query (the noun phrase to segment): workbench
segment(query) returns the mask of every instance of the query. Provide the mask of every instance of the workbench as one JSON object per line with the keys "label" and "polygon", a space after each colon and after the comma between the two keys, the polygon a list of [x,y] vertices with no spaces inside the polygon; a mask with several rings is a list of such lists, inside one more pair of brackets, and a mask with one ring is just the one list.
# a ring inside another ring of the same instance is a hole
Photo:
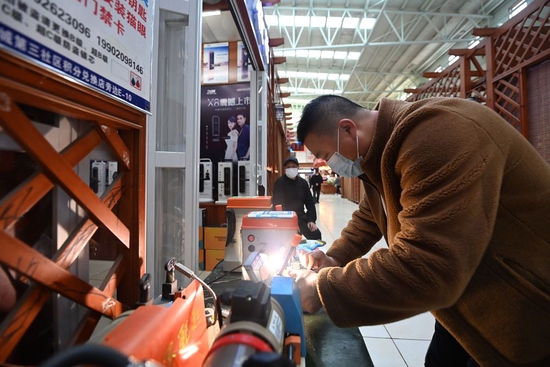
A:
{"label": "workbench", "polygon": [[[362,336],[358,328],[340,328],[334,325],[323,309],[317,313],[313,314],[304,313],[303,317],[305,333],[306,349],[306,367],[318,367],[351,366],[374,367],[373,363],[367,350]],[[216,295],[220,295],[225,289],[232,288],[236,288],[238,284],[242,279],[242,274],[239,272],[227,273],[220,269],[215,268],[205,280],[213,290]],[[206,303],[211,303],[212,299],[209,300],[209,294],[205,291]]]}

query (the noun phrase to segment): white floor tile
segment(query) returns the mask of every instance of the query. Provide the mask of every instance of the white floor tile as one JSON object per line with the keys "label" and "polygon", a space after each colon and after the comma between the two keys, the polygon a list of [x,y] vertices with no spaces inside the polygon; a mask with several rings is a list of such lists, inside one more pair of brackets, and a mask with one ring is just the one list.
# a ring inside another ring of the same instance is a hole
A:
{"label": "white floor tile", "polygon": [[424,357],[430,343],[430,341],[418,340],[393,339],[397,347],[405,361],[408,367],[420,367],[424,366]]}
{"label": "white floor tile", "polygon": [[435,321],[434,317],[429,313],[424,313],[419,315],[400,321],[385,325],[391,338],[425,340],[431,340],[433,333],[433,329]]}
{"label": "white floor tile", "polygon": [[408,367],[393,341],[394,340],[383,338],[364,338],[366,346],[372,361],[375,367]]}
{"label": "white floor tile", "polygon": [[390,338],[390,336],[388,332],[384,326],[382,325],[376,325],[374,326],[362,326],[358,328],[360,332],[363,337],[382,338]]}

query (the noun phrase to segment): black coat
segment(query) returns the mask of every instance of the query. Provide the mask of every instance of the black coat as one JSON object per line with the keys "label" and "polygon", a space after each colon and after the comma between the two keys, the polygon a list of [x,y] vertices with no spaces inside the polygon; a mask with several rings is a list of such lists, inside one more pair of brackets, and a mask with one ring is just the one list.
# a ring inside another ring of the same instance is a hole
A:
{"label": "black coat", "polygon": [[[274,209],[276,205],[281,204],[284,211],[292,211],[296,212],[297,216],[300,221],[314,222],[315,224],[317,218],[316,214],[315,201],[309,189],[307,181],[298,176],[295,180],[288,178],[285,174],[276,180],[274,187],[272,202]],[[306,214],[305,208],[307,208],[307,212]]]}
{"label": "black coat", "polygon": [[315,174],[310,177],[309,182],[310,186],[313,190],[317,190],[317,191],[321,189],[321,186],[323,182],[323,177],[319,174]]}

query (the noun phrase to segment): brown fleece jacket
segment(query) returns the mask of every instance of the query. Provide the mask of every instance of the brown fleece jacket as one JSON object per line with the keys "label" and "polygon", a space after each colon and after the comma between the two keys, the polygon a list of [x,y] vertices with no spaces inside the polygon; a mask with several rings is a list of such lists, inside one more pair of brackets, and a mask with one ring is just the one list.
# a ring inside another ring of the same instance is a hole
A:
{"label": "brown fleece jacket", "polygon": [[[379,113],[372,144],[361,165],[367,177],[364,183],[366,194],[346,227],[327,252],[344,266],[320,270],[317,285],[323,306],[336,325],[343,327],[389,323],[428,311],[451,332],[481,366],[550,366],[550,167],[525,138],[493,111],[477,103],[456,98],[434,98],[411,103],[383,99],[377,107]],[[361,258],[384,235],[388,246],[373,253],[368,259]]]}

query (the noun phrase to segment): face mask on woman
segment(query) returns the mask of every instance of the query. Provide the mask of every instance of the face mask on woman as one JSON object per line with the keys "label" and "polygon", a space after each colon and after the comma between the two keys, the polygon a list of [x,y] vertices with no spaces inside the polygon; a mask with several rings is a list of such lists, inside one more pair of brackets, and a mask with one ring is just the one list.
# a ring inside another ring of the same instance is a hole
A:
{"label": "face mask on woman", "polygon": [[293,179],[297,176],[298,172],[298,168],[286,168],[285,171],[286,176],[291,179]]}
{"label": "face mask on woman", "polygon": [[337,134],[337,150],[327,162],[327,163],[331,168],[332,170],[341,176],[351,178],[359,176],[364,173],[360,165],[363,157],[359,155],[358,140],[358,136],[356,133],[356,139],[357,157],[355,161],[350,160],[339,153],[339,133],[340,129],[338,127]]}

